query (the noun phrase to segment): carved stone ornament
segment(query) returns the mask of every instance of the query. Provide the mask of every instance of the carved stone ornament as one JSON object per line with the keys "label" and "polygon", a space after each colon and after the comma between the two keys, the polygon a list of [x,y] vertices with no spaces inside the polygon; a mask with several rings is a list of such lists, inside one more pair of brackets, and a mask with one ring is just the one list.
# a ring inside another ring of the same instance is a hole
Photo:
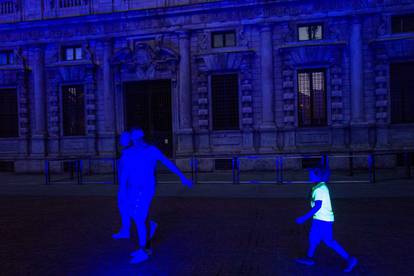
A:
{"label": "carved stone ornament", "polygon": [[179,58],[177,53],[171,49],[157,45],[153,47],[146,43],[141,43],[135,43],[134,52],[129,48],[122,48],[115,53],[111,60],[112,64],[121,66],[129,73],[135,73],[140,78],[149,78],[154,75],[156,71],[170,71],[175,72],[179,61]]}

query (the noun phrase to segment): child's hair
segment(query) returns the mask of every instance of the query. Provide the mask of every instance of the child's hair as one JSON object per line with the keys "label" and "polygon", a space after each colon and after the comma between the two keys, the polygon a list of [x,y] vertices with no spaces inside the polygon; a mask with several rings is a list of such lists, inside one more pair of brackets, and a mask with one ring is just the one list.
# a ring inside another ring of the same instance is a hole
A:
{"label": "child's hair", "polygon": [[331,173],[329,167],[320,165],[311,169],[310,170],[310,171],[319,181],[317,182],[325,182],[329,181],[330,175]]}

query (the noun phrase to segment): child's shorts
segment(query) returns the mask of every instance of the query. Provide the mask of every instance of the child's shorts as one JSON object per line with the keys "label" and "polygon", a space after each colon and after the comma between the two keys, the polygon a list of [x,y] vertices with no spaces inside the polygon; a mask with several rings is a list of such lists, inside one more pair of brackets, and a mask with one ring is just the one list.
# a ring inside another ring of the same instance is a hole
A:
{"label": "child's shorts", "polygon": [[330,222],[313,219],[311,229],[309,234],[309,238],[311,242],[316,243],[323,241],[328,243],[333,240],[333,222]]}

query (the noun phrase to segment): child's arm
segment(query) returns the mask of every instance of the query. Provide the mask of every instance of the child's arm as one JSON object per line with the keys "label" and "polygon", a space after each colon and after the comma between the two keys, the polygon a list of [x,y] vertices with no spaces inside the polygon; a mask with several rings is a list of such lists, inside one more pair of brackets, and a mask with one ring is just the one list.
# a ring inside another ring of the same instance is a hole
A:
{"label": "child's arm", "polygon": [[179,176],[182,182],[182,184],[187,186],[190,187],[192,186],[192,182],[185,177],[185,176],[174,163],[169,160],[164,154],[157,149],[158,155],[158,160],[162,162],[169,170],[178,176]]}
{"label": "child's arm", "polygon": [[302,224],[307,220],[312,217],[313,217],[314,214],[318,212],[322,205],[322,201],[321,200],[317,200],[316,202],[315,200],[315,204],[314,206],[309,212],[302,216],[297,218],[295,223]]}

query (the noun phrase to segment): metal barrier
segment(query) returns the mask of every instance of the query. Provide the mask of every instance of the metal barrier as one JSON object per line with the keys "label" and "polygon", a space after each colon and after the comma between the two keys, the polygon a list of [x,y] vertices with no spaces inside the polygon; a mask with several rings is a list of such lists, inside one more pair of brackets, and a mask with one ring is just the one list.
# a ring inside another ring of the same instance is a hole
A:
{"label": "metal barrier", "polygon": [[[117,162],[115,158],[98,158],[85,157],[81,158],[68,158],[46,159],[44,161],[44,165],[45,185],[51,185],[53,181],[52,182],[51,175],[51,170],[50,166],[51,162],[69,162],[70,166],[70,175],[69,179],[73,181],[76,177],[76,182],[78,185],[87,184],[117,184]],[[112,176],[112,181],[85,181],[84,177],[89,175],[89,176],[93,174],[92,165],[91,165],[93,161],[110,161],[112,169],[110,173]],[[86,175],[84,172],[84,163],[86,160],[88,163],[88,171]]]}
{"label": "metal barrier", "polygon": [[[367,169],[367,178],[358,180],[345,179],[331,180],[332,183],[375,183],[377,180],[376,156],[389,155],[395,155],[400,153],[404,154],[406,178],[411,178],[411,169],[410,154],[414,151],[372,152],[358,152],[356,153],[351,151],[344,153],[325,153],[317,154],[315,153],[303,154],[266,155],[240,155],[231,157],[232,160],[232,184],[260,184],[275,184],[298,183],[306,183],[309,181],[294,181],[288,180],[285,176],[286,170],[284,164],[287,159],[320,158],[323,165],[329,165],[330,160],[334,158],[348,158],[348,176],[354,177],[355,171],[354,158],[362,158],[366,159]],[[275,169],[274,175],[275,177],[273,181],[266,181],[250,180],[240,181],[240,161],[244,159],[274,159]],[[204,183],[207,181],[199,181],[199,170],[198,165],[200,159],[229,159],[230,157],[216,156],[212,157],[208,156],[197,156],[193,155],[190,162],[192,179],[194,184],[200,183]]]}
{"label": "metal barrier", "polygon": [[[367,170],[367,178],[362,180],[348,179],[331,180],[332,183],[374,183],[377,181],[376,162],[376,157],[387,155],[404,154],[405,174],[407,178],[411,178],[411,166],[410,155],[413,151],[389,151],[387,152],[366,152],[326,153],[317,154],[315,153],[302,154],[256,155],[218,156],[201,156],[193,155],[190,159],[189,163],[191,170],[191,178],[194,184],[201,183],[217,183],[217,181],[206,181],[200,180],[200,171],[199,164],[202,159],[208,159],[212,160],[219,159],[231,159],[231,181],[218,181],[221,183],[244,184],[275,184],[298,183],[305,183],[309,181],[301,180],[297,181],[293,180],[289,180],[286,176],[287,170],[285,166],[286,160],[313,158],[319,158],[324,165],[329,165],[329,162],[336,158],[348,158],[348,176],[353,177],[355,174],[355,169],[354,158],[366,158]],[[72,169],[70,179],[72,180],[76,179],[77,184],[81,185],[91,183],[106,183],[117,184],[117,162],[115,158],[98,158],[85,157],[81,158],[44,159],[45,184],[48,185],[52,184],[51,177],[50,162],[72,162]],[[271,159],[274,164],[273,180],[260,181],[255,179],[245,180],[240,180],[240,162],[244,160],[262,160],[265,159]],[[112,161],[112,181],[108,182],[90,181],[85,181],[84,176],[84,161],[88,162],[88,173],[92,175],[91,168],[91,161]],[[177,182],[175,181],[159,181],[163,183]]]}

